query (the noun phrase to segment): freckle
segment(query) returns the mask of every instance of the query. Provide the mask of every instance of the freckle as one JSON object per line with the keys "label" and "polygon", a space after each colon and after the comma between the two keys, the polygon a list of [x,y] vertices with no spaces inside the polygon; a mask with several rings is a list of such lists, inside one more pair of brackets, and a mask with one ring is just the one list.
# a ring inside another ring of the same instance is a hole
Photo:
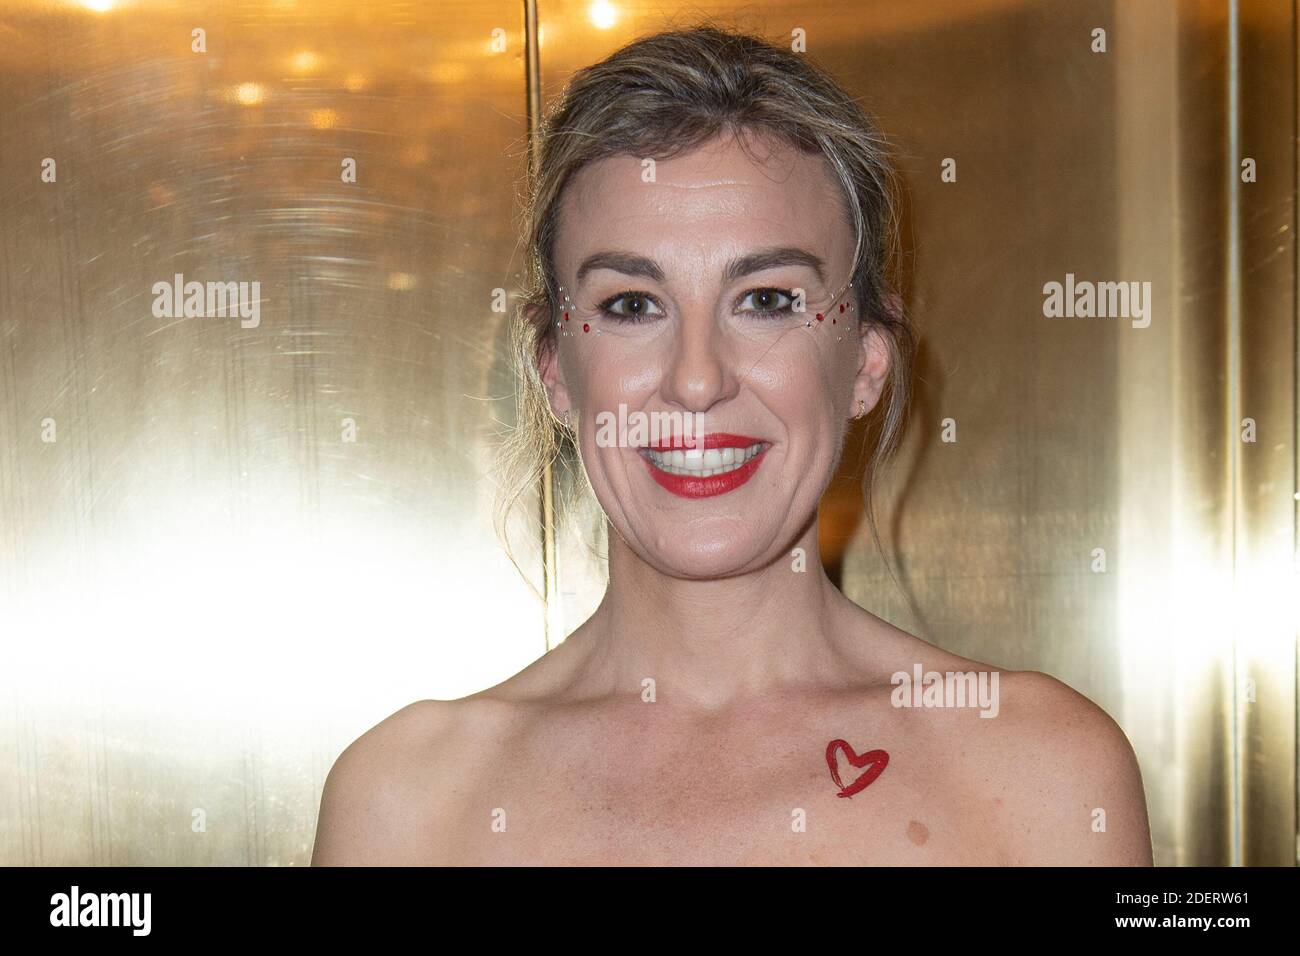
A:
{"label": "freckle", "polygon": [[909,822],[907,830],[907,838],[916,845],[920,846],[926,843],[929,837],[929,832],[926,826],[919,821],[913,820]]}

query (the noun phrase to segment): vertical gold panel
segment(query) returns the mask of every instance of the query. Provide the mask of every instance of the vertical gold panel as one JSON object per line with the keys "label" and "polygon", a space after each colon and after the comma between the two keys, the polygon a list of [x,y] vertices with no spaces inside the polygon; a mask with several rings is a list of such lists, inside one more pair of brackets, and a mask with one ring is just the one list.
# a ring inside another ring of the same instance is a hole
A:
{"label": "vertical gold panel", "polygon": [[[1091,370],[1101,384],[1116,391],[1120,404],[1107,445],[1118,449],[1117,500],[1076,503],[1113,508],[1118,544],[1113,582],[1118,611],[1112,622],[1094,621],[1106,650],[1122,667],[1120,682],[1080,687],[1112,713],[1130,736],[1142,762],[1157,864],[1212,864],[1232,861],[1232,548],[1230,468],[1234,433],[1228,424],[1226,393],[1228,253],[1227,17],[1218,4],[1178,5],[1165,3],[1116,6],[1117,113],[1116,214],[1119,265],[1128,275],[1152,279],[1158,309],[1149,328],[1123,332],[1115,365]],[[1098,221],[1091,234],[1102,235],[1112,224]]]}
{"label": "vertical gold panel", "polygon": [[[496,545],[490,521],[490,436],[513,415],[513,383],[504,348],[506,292],[517,287],[515,188],[526,167],[526,113],[523,26],[519,3],[277,0],[231,3],[5,1],[0,7],[0,497],[0,862],[12,864],[306,864],[324,775],[341,747],[389,713],[418,698],[460,696],[507,677],[543,652],[542,608]],[[250,282],[258,281],[259,318],[154,316],[154,282]],[[41,181],[44,159],[55,160],[56,181]],[[540,581],[538,555],[519,558]],[[535,500],[519,509],[535,528]]]}
{"label": "vertical gold panel", "polygon": [[[1238,183],[1235,234],[1239,237],[1234,308],[1241,338],[1236,361],[1238,429],[1243,418],[1255,423],[1254,441],[1236,443],[1239,459],[1234,489],[1236,536],[1236,619],[1235,742],[1238,751],[1239,861],[1248,865],[1292,865],[1296,864],[1297,626],[1300,622],[1300,566],[1296,561],[1298,393],[1296,298],[1297,69],[1295,5],[1251,0],[1241,3],[1235,46],[1236,145],[1230,173]],[[1241,184],[1243,160],[1253,163],[1255,181]]]}

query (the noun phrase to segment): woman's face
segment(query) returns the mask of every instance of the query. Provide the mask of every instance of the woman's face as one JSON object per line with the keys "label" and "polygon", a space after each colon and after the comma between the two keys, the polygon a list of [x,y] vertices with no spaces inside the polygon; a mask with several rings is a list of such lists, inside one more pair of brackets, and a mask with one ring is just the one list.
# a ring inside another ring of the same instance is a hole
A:
{"label": "woman's face", "polygon": [[[541,368],[557,416],[567,411],[578,433],[581,458],[597,498],[621,537],[649,564],[677,578],[723,577],[761,567],[785,553],[806,526],[837,464],[845,430],[861,399],[869,410],[878,401],[888,368],[888,353],[878,331],[864,333],[848,283],[854,240],[836,183],[820,159],[765,139],[749,139],[757,163],[730,137],[720,137],[691,152],[652,164],[627,154],[586,165],[567,185],[560,203],[554,255],[559,282],[568,298]],[[653,449],[673,443],[687,425],[704,427],[704,448]]]}

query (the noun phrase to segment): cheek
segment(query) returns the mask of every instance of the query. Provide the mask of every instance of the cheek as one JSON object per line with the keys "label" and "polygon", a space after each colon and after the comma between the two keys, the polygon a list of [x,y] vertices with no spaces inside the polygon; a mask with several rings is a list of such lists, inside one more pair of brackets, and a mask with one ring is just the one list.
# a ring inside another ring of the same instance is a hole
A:
{"label": "cheek", "polygon": [[747,378],[750,384],[785,405],[788,400],[806,409],[808,415],[823,415],[829,395],[850,365],[845,357],[818,340],[804,339],[794,348],[770,351],[748,371]]}
{"label": "cheek", "polygon": [[622,348],[601,347],[598,343],[578,342],[562,360],[569,389],[575,403],[588,412],[615,411],[619,402],[630,403],[654,390],[661,376],[661,366],[647,349],[638,353]]}
{"label": "cheek", "polygon": [[854,368],[852,356],[842,350],[848,342],[836,342],[832,336],[831,341],[805,340],[801,348],[788,350],[780,355],[771,353],[752,371],[749,381],[764,403],[785,424],[788,459],[785,467],[798,474],[809,474],[833,468],[845,433],[840,407],[848,394]]}

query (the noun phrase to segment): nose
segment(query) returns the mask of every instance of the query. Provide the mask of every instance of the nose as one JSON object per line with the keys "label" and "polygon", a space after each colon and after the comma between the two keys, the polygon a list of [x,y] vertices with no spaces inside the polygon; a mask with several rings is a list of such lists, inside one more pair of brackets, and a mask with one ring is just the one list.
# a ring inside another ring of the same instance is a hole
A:
{"label": "nose", "polygon": [[676,332],[676,337],[661,385],[664,400],[692,413],[708,412],[715,405],[734,396],[738,388],[738,377],[729,356],[731,352],[724,331],[705,308],[699,308],[685,314]]}

